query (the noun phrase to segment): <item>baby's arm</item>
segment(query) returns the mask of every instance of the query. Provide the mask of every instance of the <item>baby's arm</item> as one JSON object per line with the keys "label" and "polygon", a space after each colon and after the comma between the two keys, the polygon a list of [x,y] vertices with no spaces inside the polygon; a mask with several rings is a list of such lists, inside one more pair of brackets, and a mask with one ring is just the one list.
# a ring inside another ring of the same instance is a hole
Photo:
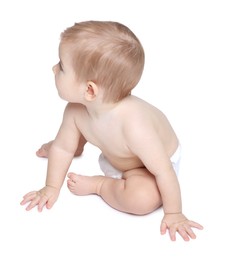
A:
{"label": "baby's arm", "polygon": [[29,210],[33,208],[38,205],[38,210],[42,211],[43,207],[51,208],[56,201],[58,197],[66,175],[78,145],[79,139],[81,135],[76,126],[74,122],[74,109],[72,104],[68,104],[64,112],[63,121],[56,137],[49,151],[48,160],[47,175],[45,187],[38,191],[34,191],[29,193],[25,195],[21,205],[29,204],[26,209]]}
{"label": "baby's arm", "polygon": [[135,153],[141,160],[147,169],[155,176],[157,185],[160,192],[163,205],[164,215],[161,225],[161,234],[165,234],[167,229],[169,230],[170,237],[173,242],[176,238],[176,231],[180,234],[184,240],[188,241],[190,236],[190,238],[195,238],[195,235],[192,229],[194,227],[202,230],[202,226],[195,222],[189,220],[183,215],[182,210],[181,194],[180,189],[179,183],[175,172],[172,166],[170,159],[167,154],[159,137],[153,128],[147,127],[144,125],[142,123],[140,128],[132,128],[138,130],[130,131],[129,135],[127,136],[129,147],[133,153]]}
{"label": "baby's arm", "polygon": [[190,238],[195,239],[196,237],[195,233],[193,232],[192,228],[202,229],[202,226],[197,223],[193,221],[188,220],[182,212],[181,194],[178,180],[177,179],[176,174],[173,169],[171,164],[171,169],[163,172],[163,171],[159,172],[155,175],[157,184],[159,188],[162,199],[163,204],[164,216],[160,226],[161,234],[165,234],[167,229],[169,230],[169,234],[172,241],[176,241],[176,233],[177,231],[186,242]]}

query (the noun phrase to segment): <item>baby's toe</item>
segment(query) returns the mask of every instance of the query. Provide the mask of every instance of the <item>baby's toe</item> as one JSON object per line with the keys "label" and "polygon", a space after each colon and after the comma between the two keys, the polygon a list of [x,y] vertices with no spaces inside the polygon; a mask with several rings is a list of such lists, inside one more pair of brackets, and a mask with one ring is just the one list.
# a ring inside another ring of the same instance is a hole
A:
{"label": "baby's toe", "polygon": [[68,179],[75,183],[78,181],[79,175],[78,175],[74,173],[68,173],[67,177],[70,178]]}

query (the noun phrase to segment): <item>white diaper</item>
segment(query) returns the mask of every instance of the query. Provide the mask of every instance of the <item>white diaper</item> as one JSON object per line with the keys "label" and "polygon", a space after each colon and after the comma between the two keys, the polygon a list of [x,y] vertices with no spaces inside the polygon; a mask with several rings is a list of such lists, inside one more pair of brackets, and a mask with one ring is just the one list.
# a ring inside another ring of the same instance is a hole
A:
{"label": "white diaper", "polygon": [[122,172],[113,167],[103,154],[101,153],[99,157],[99,164],[101,169],[105,175],[105,176],[114,178],[119,179],[123,178],[122,177]]}
{"label": "white diaper", "polygon": [[[99,164],[101,169],[105,175],[105,176],[117,179],[121,179],[122,177],[122,172],[113,167],[103,154],[101,153],[99,157]],[[179,145],[176,151],[171,157],[170,159],[172,163],[174,169],[177,175],[178,175],[179,169],[180,160],[181,156],[181,146]]]}
{"label": "white diaper", "polygon": [[181,145],[179,144],[176,151],[175,152],[171,157],[170,159],[177,176],[178,176],[180,163],[181,157]]}

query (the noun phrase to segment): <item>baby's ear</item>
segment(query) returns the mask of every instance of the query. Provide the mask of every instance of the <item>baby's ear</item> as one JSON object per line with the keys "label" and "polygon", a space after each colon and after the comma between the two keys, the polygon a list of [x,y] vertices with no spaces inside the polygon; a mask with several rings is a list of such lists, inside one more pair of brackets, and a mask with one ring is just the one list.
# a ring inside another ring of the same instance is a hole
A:
{"label": "baby's ear", "polygon": [[85,97],[87,101],[91,101],[95,100],[96,96],[97,98],[98,93],[98,89],[97,85],[93,82],[92,81],[88,81],[87,84],[85,93]]}

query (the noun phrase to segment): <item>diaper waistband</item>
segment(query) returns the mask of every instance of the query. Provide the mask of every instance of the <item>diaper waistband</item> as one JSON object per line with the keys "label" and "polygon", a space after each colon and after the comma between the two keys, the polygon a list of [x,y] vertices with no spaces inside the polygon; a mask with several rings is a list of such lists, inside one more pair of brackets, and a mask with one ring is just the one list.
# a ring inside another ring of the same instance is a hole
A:
{"label": "diaper waistband", "polygon": [[181,156],[181,145],[179,144],[175,152],[171,157],[170,159],[172,163],[175,163],[179,161]]}

